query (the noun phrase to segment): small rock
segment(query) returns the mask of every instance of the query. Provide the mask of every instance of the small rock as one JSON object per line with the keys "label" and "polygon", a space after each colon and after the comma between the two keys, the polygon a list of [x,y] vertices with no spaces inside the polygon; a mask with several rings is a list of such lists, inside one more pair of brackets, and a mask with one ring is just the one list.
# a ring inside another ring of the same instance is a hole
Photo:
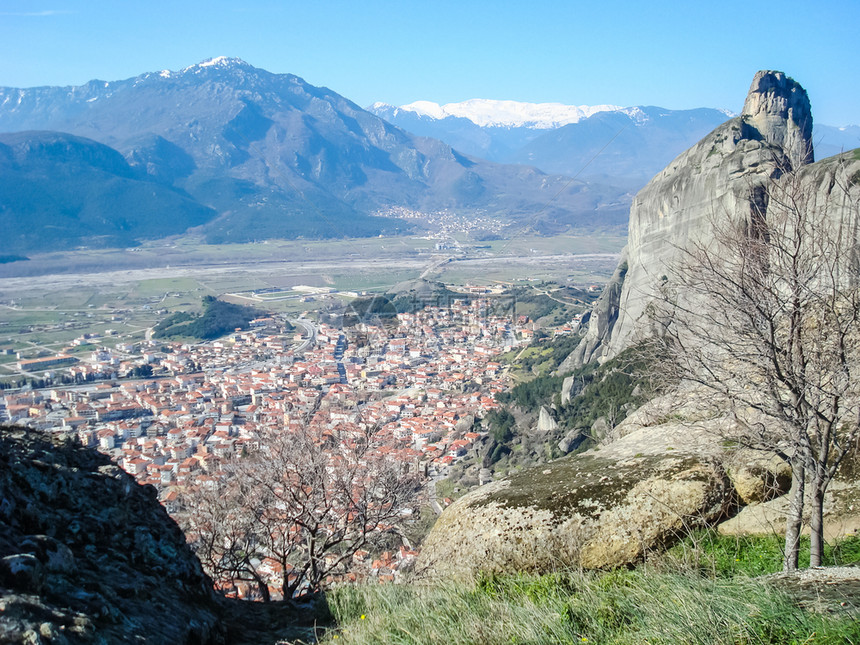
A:
{"label": "small rock", "polygon": [[7,556],[0,560],[0,577],[10,586],[18,590],[38,593],[41,589],[44,581],[44,571],[42,565],[34,555],[24,553]]}
{"label": "small rock", "polygon": [[30,629],[23,633],[21,640],[22,645],[41,645],[42,641],[39,635],[34,630]]}
{"label": "small rock", "polygon": [[25,538],[21,545],[22,550],[34,556],[51,572],[67,573],[75,570],[75,561],[73,553],[69,547],[55,539],[45,535],[32,535]]}

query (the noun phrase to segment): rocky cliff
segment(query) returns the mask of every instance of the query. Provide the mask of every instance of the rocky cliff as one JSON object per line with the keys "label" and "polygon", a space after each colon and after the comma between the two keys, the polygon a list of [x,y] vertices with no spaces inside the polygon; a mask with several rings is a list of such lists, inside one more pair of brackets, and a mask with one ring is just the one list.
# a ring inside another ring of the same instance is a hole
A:
{"label": "rocky cliff", "polygon": [[44,434],[18,428],[0,428],[0,643],[128,643],[201,644],[225,642],[225,631],[211,583],[192,553],[178,527],[158,503],[153,488],[141,486],[105,456],[65,440],[56,442]]}
{"label": "rocky cliff", "polygon": [[[600,447],[514,474],[468,493],[445,511],[426,540],[420,563],[431,576],[464,576],[521,569],[544,571],[560,566],[611,567],[632,563],[693,527],[718,523],[737,513],[725,531],[770,532],[785,521],[784,501],[779,498],[789,484],[786,469],[773,455],[726,449],[736,444],[737,420],[713,403],[713,392],[684,391],[676,396],[652,401],[604,436]],[[855,150],[814,164],[811,137],[812,117],[806,91],[781,72],[763,71],[755,75],[742,115],[725,123],[672,162],[637,195],[631,208],[628,243],[621,264],[592,312],[584,339],[558,371],[564,372],[590,361],[608,359],[654,332],[649,309],[688,243],[705,243],[728,222],[748,222],[752,215],[767,215],[771,191],[781,182],[794,181],[835,219],[860,202],[860,154]],[[860,521],[851,499],[857,499],[858,483],[853,479],[834,483],[825,501],[825,532],[830,538],[852,533]],[[561,395],[569,399],[572,382],[568,381]],[[768,419],[747,419],[746,424],[766,424]]]}
{"label": "rocky cliff", "polygon": [[860,165],[852,154],[842,155],[838,164],[830,160],[813,164],[812,119],[810,103],[804,88],[781,72],[761,71],[755,75],[740,116],[727,121],[673,161],[635,196],[630,212],[628,244],[621,263],[627,272],[620,287],[617,273],[595,306],[586,335],[564,366],[567,370],[593,360],[601,360],[614,356],[651,331],[646,311],[661,283],[679,257],[680,250],[692,242],[712,238],[715,225],[729,218],[745,217],[754,209],[766,211],[768,186],[788,173],[798,172],[811,190],[821,192],[824,200],[832,199],[833,191],[840,188],[857,192],[856,173]]}

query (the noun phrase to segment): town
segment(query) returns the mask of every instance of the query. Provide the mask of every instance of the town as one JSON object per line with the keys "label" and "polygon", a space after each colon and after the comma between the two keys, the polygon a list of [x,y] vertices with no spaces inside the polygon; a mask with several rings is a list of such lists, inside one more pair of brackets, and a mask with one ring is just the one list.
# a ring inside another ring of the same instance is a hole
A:
{"label": "town", "polygon": [[[215,486],[227,461],[259,449],[266,434],[281,432],[361,432],[373,427],[374,450],[400,462],[403,469],[419,473],[434,483],[486,435],[478,420],[498,406],[493,395],[506,387],[509,378],[497,358],[500,353],[531,340],[534,328],[527,317],[495,309],[491,299],[477,298],[415,307],[414,312],[394,314],[389,320],[368,320],[340,328],[301,317],[288,324],[279,315],[251,320],[250,328],[211,342],[195,344],[149,340],[117,349],[138,352],[138,360],[121,360],[106,348],[94,353],[92,361],[65,366],[82,384],[9,393],[2,412],[10,423],[73,434],[84,444],[107,454],[142,484],[153,485],[168,512],[179,513],[183,488]],[[399,560],[415,556],[406,549],[372,563],[371,572],[383,579],[395,577]],[[141,373],[152,374],[149,378],[114,378]]]}

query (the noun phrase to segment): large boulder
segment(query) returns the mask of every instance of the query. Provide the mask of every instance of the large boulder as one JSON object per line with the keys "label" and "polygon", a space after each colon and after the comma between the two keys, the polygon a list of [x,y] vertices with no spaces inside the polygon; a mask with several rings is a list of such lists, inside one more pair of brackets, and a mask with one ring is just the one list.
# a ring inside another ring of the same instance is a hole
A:
{"label": "large boulder", "polygon": [[698,434],[680,422],[638,429],[612,444],[523,471],[474,490],[446,509],[425,541],[418,569],[432,576],[472,577],[481,572],[503,572],[513,570],[547,571],[561,565],[594,568],[616,567],[637,561],[649,551],[665,545],[690,528],[710,524],[725,516],[734,501],[734,489],[721,462],[719,445],[703,431]]}
{"label": "large boulder", "polygon": [[[739,410],[727,415],[725,402],[718,401],[703,387],[688,387],[656,398],[637,409],[608,433],[599,447],[513,474],[470,492],[443,512],[424,544],[418,569],[433,577],[473,577],[478,574],[519,570],[547,571],[560,566],[603,568],[632,564],[698,526],[718,526],[723,533],[770,533],[784,531],[791,472],[785,461],[772,452],[744,447],[742,439],[745,426],[766,421],[756,410]],[[824,505],[827,538],[847,536],[860,528],[860,484],[844,476],[832,484]]]}

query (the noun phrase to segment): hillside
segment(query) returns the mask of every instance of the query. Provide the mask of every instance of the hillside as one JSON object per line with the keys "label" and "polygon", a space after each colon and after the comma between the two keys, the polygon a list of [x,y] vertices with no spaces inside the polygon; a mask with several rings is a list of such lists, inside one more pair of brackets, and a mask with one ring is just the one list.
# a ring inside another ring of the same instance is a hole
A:
{"label": "hillside", "polygon": [[89,139],[55,132],[25,132],[0,135],[0,225],[5,233],[4,248],[22,251],[72,248],[85,243],[92,246],[134,246],[142,239],[178,234],[213,219],[215,212],[199,203],[183,192],[158,182],[129,165],[117,151]]}

